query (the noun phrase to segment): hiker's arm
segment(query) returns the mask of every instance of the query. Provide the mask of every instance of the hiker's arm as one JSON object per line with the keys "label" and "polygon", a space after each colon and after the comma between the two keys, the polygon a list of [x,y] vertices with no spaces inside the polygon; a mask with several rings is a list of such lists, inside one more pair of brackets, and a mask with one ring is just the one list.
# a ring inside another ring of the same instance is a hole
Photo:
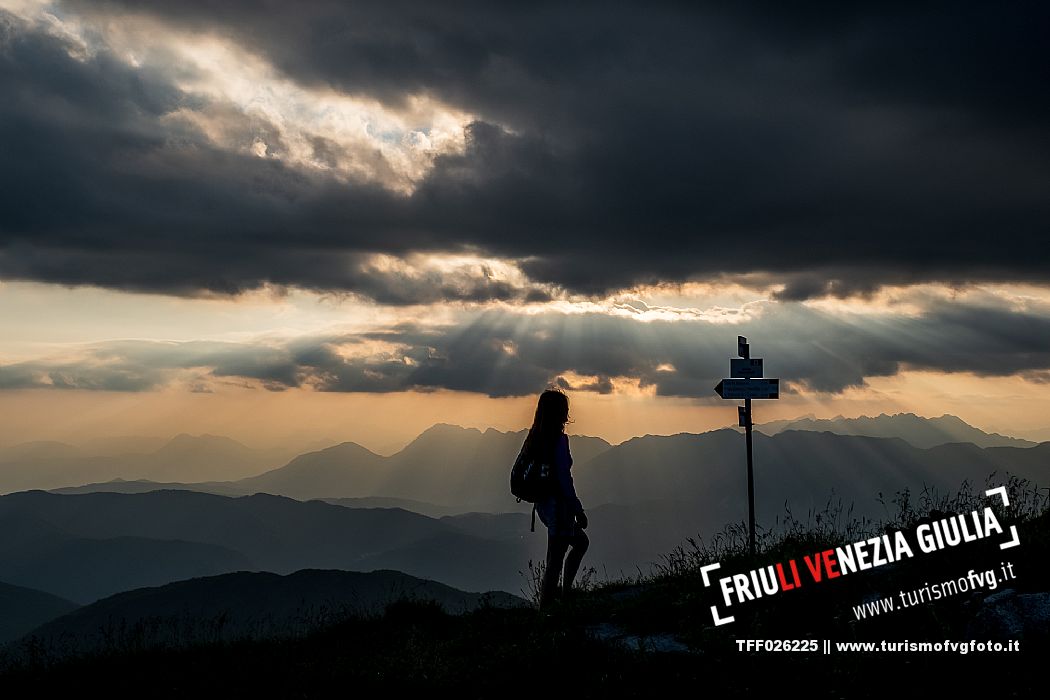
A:
{"label": "hiker's arm", "polygon": [[582,513],[584,509],[580,500],[576,494],[570,468],[571,463],[571,455],[568,448],[568,437],[564,435],[566,455],[569,457],[564,464],[558,471],[562,492],[574,513]]}

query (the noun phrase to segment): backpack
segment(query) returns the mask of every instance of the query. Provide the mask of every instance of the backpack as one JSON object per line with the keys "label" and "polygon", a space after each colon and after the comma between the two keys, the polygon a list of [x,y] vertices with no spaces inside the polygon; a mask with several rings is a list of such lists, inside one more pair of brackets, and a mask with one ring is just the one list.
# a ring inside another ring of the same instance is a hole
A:
{"label": "backpack", "polygon": [[554,469],[552,464],[526,454],[525,445],[523,445],[511,469],[510,482],[511,493],[515,496],[518,502],[525,501],[533,503],[531,531],[535,531],[535,504],[546,499],[555,493],[556,487]]}

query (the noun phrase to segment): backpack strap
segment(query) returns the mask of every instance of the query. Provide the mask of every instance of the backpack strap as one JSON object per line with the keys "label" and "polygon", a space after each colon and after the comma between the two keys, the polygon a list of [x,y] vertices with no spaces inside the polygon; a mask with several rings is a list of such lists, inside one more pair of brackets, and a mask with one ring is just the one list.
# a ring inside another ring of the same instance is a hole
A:
{"label": "backpack strap", "polygon": [[535,533],[536,506],[534,502],[532,509],[532,520],[531,531]]}

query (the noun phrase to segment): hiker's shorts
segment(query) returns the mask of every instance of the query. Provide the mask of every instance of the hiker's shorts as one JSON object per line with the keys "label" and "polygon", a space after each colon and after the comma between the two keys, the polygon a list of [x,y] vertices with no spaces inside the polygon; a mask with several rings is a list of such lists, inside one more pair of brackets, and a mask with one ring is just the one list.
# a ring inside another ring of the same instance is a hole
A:
{"label": "hiker's shorts", "polygon": [[563,499],[553,497],[536,503],[536,511],[541,521],[548,529],[548,535],[555,536],[574,537],[583,531],[576,524],[574,514],[571,510],[568,502]]}

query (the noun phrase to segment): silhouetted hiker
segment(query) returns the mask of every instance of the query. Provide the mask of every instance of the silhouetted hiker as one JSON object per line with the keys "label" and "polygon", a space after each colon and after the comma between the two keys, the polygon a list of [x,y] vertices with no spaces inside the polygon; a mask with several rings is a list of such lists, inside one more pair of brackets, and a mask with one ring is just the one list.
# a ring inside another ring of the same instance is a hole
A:
{"label": "silhouetted hiker", "polygon": [[535,510],[548,530],[546,562],[540,593],[540,609],[546,608],[557,598],[560,573],[563,579],[562,589],[563,597],[569,594],[583,557],[589,545],[589,540],[584,530],[588,524],[581,501],[576,494],[570,470],[572,463],[568,440],[564,428],[569,419],[568,398],[563,392],[551,389],[543,392],[539,398],[533,423],[523,445],[523,452],[540,459],[554,468],[554,482],[551,495],[535,502]]}

